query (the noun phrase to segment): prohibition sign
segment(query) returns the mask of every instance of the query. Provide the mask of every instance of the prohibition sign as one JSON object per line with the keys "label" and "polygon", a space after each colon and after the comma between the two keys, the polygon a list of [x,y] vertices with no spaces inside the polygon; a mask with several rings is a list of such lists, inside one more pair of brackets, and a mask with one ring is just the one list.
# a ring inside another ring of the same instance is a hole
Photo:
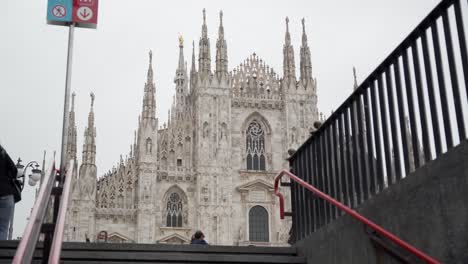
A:
{"label": "prohibition sign", "polygon": [[52,12],[53,16],[60,18],[61,18],[65,17],[66,13],[66,8],[62,5],[56,5],[52,8]]}

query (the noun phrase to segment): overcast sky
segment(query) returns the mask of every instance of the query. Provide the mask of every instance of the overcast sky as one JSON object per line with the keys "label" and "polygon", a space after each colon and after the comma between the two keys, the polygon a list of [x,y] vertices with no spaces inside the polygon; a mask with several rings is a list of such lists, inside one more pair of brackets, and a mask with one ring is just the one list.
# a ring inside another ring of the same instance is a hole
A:
{"label": "overcast sky", "polygon": [[[143,90],[148,64],[148,50],[153,50],[153,64],[155,73],[157,113],[161,124],[166,121],[174,90],[173,80],[178,59],[178,33],[182,34],[185,40],[185,57],[191,65],[191,43],[193,39],[197,45],[201,33],[202,9],[206,8],[213,68],[220,9],[224,12],[224,25],[228,48],[229,68],[232,69],[254,52],[277,72],[282,74],[282,52],[285,30],[285,16],[290,17],[290,29],[296,57],[296,69],[299,69],[299,51],[301,35],[301,19],[305,18],[314,74],[318,81],[318,109],[328,116],[332,110],[337,108],[352,91],[353,82],[352,67],[356,65],[358,81],[363,80],[409,33],[435,6],[440,0],[395,0],[321,1],[300,0],[278,1],[159,1],[141,0],[137,1],[100,0],[97,30],[76,28],[73,57],[72,90],[76,92],[76,118],[78,130],[78,147],[79,163],[84,130],[89,109],[91,91],[96,94],[95,111],[97,134],[97,155],[98,177],[118,163],[120,154],[127,155],[141,110]],[[0,11],[0,142],[14,159],[20,156],[24,161],[36,160],[41,162],[44,149],[49,160],[54,150],[60,151],[68,28],[46,24],[46,0],[5,0]],[[23,201],[16,206],[14,237],[21,235],[34,200],[33,188],[27,186],[23,193]]]}

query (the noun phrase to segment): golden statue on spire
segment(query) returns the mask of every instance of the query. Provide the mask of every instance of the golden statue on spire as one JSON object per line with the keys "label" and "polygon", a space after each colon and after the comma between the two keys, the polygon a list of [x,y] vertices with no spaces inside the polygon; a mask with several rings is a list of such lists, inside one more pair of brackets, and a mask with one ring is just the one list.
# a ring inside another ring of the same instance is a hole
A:
{"label": "golden statue on spire", "polygon": [[183,37],[179,32],[179,38],[178,36],[179,42],[179,46],[183,46]]}

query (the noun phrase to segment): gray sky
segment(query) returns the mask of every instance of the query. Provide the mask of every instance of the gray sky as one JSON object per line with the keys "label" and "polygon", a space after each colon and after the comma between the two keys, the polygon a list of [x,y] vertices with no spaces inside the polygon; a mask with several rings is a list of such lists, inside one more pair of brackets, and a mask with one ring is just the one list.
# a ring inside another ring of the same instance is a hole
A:
{"label": "gray sky", "polygon": [[[228,48],[229,66],[231,70],[254,52],[277,72],[282,74],[282,51],[285,29],[285,17],[289,15],[291,35],[295,51],[296,68],[299,68],[299,49],[302,29],[300,21],[304,16],[312,56],[313,72],[318,81],[318,109],[328,116],[332,109],[336,109],[352,91],[353,80],[352,67],[356,65],[358,81],[364,79],[409,33],[432,9],[440,0],[405,0],[313,1],[301,0],[279,1],[163,1],[141,0],[137,1],[101,0],[99,4],[98,28],[94,30],[77,28],[75,32],[73,61],[72,90],[76,92],[76,118],[78,130],[78,150],[79,160],[90,100],[89,94],[92,90],[96,94],[95,113],[97,132],[97,164],[99,177],[119,161],[119,155],[128,153],[141,109],[143,90],[148,62],[148,51],[152,48],[157,98],[157,113],[161,124],[166,121],[174,90],[173,80],[178,58],[178,32],[185,38],[185,56],[190,66],[191,60],[191,41],[195,40],[196,46],[200,37],[203,7],[207,9],[208,34],[211,42],[212,66],[214,66],[215,45],[219,22],[219,9],[224,11],[223,21]],[[0,11],[0,96],[0,142],[15,160],[19,155],[24,161],[42,161],[42,154],[45,149],[49,160],[54,150],[60,151],[68,28],[46,24],[46,0],[6,0]],[[27,186],[23,192],[23,201],[16,206],[14,237],[21,235],[34,200],[33,188]]]}

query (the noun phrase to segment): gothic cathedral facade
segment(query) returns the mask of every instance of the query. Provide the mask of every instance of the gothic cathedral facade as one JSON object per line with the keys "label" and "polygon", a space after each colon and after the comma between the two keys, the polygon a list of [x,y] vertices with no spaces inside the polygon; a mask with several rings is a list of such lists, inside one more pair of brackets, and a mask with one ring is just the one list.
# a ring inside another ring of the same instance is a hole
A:
{"label": "gothic cathedral facade", "polygon": [[[96,132],[93,107],[94,99],[92,95],[80,166],[75,168],[65,236],[67,241],[104,240],[111,242],[161,243],[189,243],[192,234],[197,230],[202,230],[210,244],[227,245],[286,245],[291,219],[280,220],[278,202],[273,190],[273,178],[281,169],[288,168],[288,149],[297,147],[306,140],[313,128],[313,123],[318,120],[317,97],[317,83],[312,74],[311,58],[303,19],[302,24],[303,30],[300,51],[300,76],[296,77],[294,52],[289,31],[289,21],[286,17],[286,32],[283,50],[283,73],[282,77],[254,53],[232,71],[228,71],[228,56],[221,11],[219,29],[216,43],[215,68],[211,68],[210,41],[208,37],[205,15],[203,10],[203,25],[198,47],[198,67],[193,44],[191,70],[185,62],[183,39],[179,39],[179,57],[175,77],[175,96],[165,124],[160,124],[156,115],[156,95],[157,87],[153,79],[152,52],[149,53],[149,63],[144,92],[142,111],[130,153],[106,174],[98,178],[95,160],[96,154]],[[75,115],[73,105],[70,114],[68,157],[76,160],[76,136]]]}

